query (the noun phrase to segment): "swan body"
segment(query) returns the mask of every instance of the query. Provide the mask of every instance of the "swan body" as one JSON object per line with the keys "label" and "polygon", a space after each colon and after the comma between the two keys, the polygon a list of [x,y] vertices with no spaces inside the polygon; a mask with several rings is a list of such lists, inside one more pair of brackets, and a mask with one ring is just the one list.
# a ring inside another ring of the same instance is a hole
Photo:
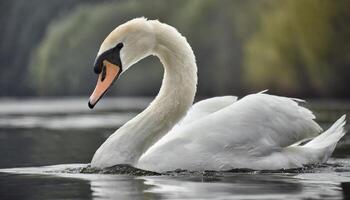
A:
{"label": "swan body", "polygon": [[199,170],[228,170],[234,168],[269,169],[294,168],[309,164],[326,162],[332,153],[337,143],[345,133],[345,115],[332,125],[326,132],[314,121],[315,117],[309,110],[299,105],[301,100],[271,95],[264,92],[249,95],[240,99],[233,96],[216,97],[204,100],[192,105],[196,91],[197,77],[197,68],[193,52],[187,41],[175,28],[155,20],[147,20],[143,18],[137,18],[117,27],[105,40],[102,44],[96,59],[95,72],[99,74],[99,78],[96,88],[89,101],[89,106],[93,107],[112,83],[112,78],[118,76],[139,60],[150,55],[158,56],[164,67],[164,75],[162,85],[158,95],[146,109],[119,129],[106,140],[96,152],[91,163],[92,167],[108,167],[118,164],[129,164],[142,169],[161,172],[178,169]]}

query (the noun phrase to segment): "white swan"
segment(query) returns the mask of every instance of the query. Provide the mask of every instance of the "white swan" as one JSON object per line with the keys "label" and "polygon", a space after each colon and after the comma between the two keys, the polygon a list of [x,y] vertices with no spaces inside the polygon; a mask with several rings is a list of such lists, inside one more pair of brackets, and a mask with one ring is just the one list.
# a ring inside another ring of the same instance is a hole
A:
{"label": "white swan", "polygon": [[[192,106],[196,90],[197,76],[197,68],[194,55],[190,46],[186,40],[175,28],[155,20],[148,20],[144,18],[138,18],[121,25],[111,32],[101,45],[95,64],[95,71],[99,76],[98,82],[94,91],[89,100],[89,106],[92,108],[122,71],[124,72],[132,65],[146,56],[153,55],[158,56],[164,67],[164,75],[162,85],[158,95],[148,108],[120,128],[104,142],[94,155],[91,163],[92,167],[107,167],[119,164],[129,164],[139,168],[155,171],[166,171],[180,168],[191,170],[228,170],[233,168],[274,169],[302,167],[303,165],[324,162],[329,158],[337,143],[344,134],[345,115],[335,122],[331,128],[319,135],[322,131],[321,127],[312,120],[315,118],[311,111],[297,104],[300,100],[260,93],[249,95],[239,100],[233,96],[217,97],[198,102]],[[301,141],[312,138],[314,139],[300,146]]]}

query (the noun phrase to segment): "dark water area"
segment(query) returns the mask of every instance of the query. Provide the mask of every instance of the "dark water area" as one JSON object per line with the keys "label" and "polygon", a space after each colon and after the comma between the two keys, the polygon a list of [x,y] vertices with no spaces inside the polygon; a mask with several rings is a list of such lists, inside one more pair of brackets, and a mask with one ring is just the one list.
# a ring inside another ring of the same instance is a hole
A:
{"label": "dark water area", "polygon": [[0,164],[0,168],[37,166],[58,164],[71,163],[86,163],[90,162],[92,156],[95,151],[114,130],[112,129],[75,130],[61,130],[33,129],[12,129],[0,129],[0,157],[3,158]]}
{"label": "dark water area", "polygon": [[[0,199],[147,199],[343,199],[350,191],[350,136],[345,136],[339,144],[332,157],[327,164],[298,170],[272,171],[234,170],[227,172],[199,172],[177,171],[159,175],[155,174],[146,174],[142,176],[122,174],[112,174],[80,173],[81,169],[86,168],[96,150],[110,134],[148,105],[151,99],[143,98],[135,99],[105,99],[96,110],[91,111],[87,108],[86,99],[42,100],[0,100]],[[307,106],[314,110],[323,127],[326,128],[342,114],[346,113],[350,114],[350,102],[328,102],[312,101]]]}

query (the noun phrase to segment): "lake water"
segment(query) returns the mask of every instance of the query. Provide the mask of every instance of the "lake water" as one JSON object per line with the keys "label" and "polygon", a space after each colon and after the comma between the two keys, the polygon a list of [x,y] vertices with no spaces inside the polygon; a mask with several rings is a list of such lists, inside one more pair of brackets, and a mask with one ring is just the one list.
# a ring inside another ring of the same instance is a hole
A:
{"label": "lake water", "polygon": [[[227,172],[194,172],[178,171],[159,176],[139,176],[103,174],[87,174],[79,173],[79,169],[87,166],[91,159],[94,152],[111,133],[146,107],[151,100],[147,98],[104,98],[94,110],[88,110],[86,98],[72,98],[70,99],[28,99],[24,100],[6,99],[0,99],[0,200],[11,199],[175,199],[342,199],[350,196],[350,135],[343,138],[330,161],[326,164],[311,169],[279,171],[274,172],[238,170]],[[326,128],[343,113],[350,113],[350,103],[346,102],[322,101],[312,101],[307,106],[315,110],[322,125]]]}

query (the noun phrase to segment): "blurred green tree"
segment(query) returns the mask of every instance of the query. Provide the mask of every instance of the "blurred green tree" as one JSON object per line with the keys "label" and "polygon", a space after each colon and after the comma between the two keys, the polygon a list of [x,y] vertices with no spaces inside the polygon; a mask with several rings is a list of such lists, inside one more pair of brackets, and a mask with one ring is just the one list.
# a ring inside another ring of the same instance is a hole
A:
{"label": "blurred green tree", "polygon": [[[96,78],[92,71],[92,64],[100,43],[108,33],[118,25],[135,17],[145,16],[151,19],[157,19],[177,27],[181,33],[186,36],[194,49],[200,70],[199,75],[199,93],[203,95],[216,95],[233,93],[242,90],[241,79],[241,45],[239,36],[236,32],[235,25],[238,21],[233,13],[238,13],[239,7],[245,5],[244,1],[238,1],[233,4],[228,1],[197,0],[191,1],[179,0],[172,2],[156,1],[138,1],[112,2],[96,5],[89,5],[81,6],[71,14],[51,24],[45,37],[39,46],[37,51],[34,55],[30,66],[31,76],[36,88],[40,95],[85,95],[92,90]],[[117,88],[110,93],[125,95],[154,95],[159,88],[162,70],[159,63],[154,59],[147,59],[137,65],[144,67],[137,67],[121,77]],[[144,77],[145,73],[148,77],[146,83]],[[230,5],[225,7],[223,3]]]}
{"label": "blurred green tree", "polygon": [[[133,18],[143,16],[173,25],[187,38],[194,50],[199,68],[198,96],[207,96],[234,94],[238,95],[269,88],[272,93],[288,95],[311,96],[350,97],[350,92],[347,88],[347,78],[350,74],[349,66],[350,62],[350,30],[347,24],[350,19],[349,5],[350,0],[307,0],[303,1],[287,0],[283,1],[275,0],[223,0],[219,1],[211,0],[187,0],[165,1],[161,0],[127,1],[117,1],[107,0],[96,3],[66,0],[67,5],[47,2],[38,6],[46,12],[30,15],[29,11],[21,18],[10,16],[10,22],[1,18],[8,26],[3,33],[5,40],[0,46],[1,55],[0,66],[3,71],[0,77],[0,94],[63,95],[89,95],[94,86],[96,77],[92,70],[92,65],[100,44],[108,33],[120,24]],[[149,58],[136,65],[143,67],[134,67],[118,81],[118,87],[114,87],[111,93],[123,95],[153,95],[157,93],[162,75],[160,64],[155,58]],[[31,10],[31,6],[23,0],[19,0],[12,4],[5,0],[4,6],[12,5],[16,12]],[[35,20],[23,26],[18,26],[19,21],[26,17]],[[60,14],[53,12],[55,8],[65,10]],[[31,34],[32,25],[37,33],[39,29],[41,34]],[[15,78],[20,80],[18,85],[11,84]],[[16,59],[11,59],[11,52],[16,52]],[[75,8],[68,7],[77,4]],[[44,0],[34,0],[40,2]]]}
{"label": "blurred green tree", "polygon": [[346,86],[346,79],[349,75],[350,28],[346,25],[346,21],[350,21],[350,15],[347,9],[350,4],[348,0],[333,1],[325,0],[310,0],[300,1],[289,0],[285,1],[271,1],[266,10],[260,12],[260,28],[250,39],[246,44],[244,50],[245,59],[244,60],[245,77],[248,87],[259,88],[268,88],[280,93],[309,95],[345,96],[349,96],[349,92]]}

